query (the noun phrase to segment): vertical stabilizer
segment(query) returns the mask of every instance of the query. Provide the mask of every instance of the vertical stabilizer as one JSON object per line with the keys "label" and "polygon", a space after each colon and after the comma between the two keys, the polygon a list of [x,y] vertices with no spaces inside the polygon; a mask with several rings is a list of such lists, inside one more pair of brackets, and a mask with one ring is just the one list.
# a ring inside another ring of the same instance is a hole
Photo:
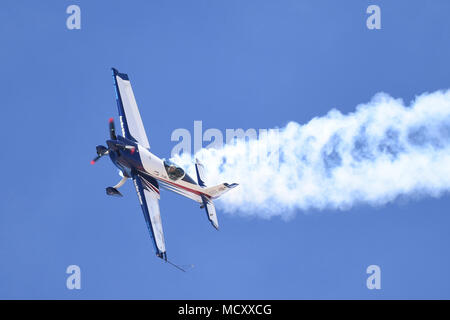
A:
{"label": "vertical stabilizer", "polygon": [[200,163],[198,159],[196,159],[195,167],[196,167],[197,178],[198,184],[202,187],[206,187],[205,183],[204,170],[204,166]]}

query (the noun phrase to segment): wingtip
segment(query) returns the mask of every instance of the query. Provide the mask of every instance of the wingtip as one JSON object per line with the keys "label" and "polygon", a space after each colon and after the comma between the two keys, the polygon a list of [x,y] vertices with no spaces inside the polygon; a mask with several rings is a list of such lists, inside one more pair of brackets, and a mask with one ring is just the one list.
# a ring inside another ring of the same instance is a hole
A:
{"label": "wingtip", "polygon": [[163,260],[167,261],[167,256],[166,251],[162,252],[158,252],[157,251],[156,256],[162,259]]}
{"label": "wingtip", "polygon": [[112,67],[112,71],[113,77],[119,76],[117,77],[119,77],[123,80],[125,80],[129,81],[129,79],[128,74],[119,72],[116,68]]}
{"label": "wingtip", "polygon": [[215,220],[210,219],[210,221],[213,227],[218,231],[219,231],[219,228],[218,221],[213,221]]}

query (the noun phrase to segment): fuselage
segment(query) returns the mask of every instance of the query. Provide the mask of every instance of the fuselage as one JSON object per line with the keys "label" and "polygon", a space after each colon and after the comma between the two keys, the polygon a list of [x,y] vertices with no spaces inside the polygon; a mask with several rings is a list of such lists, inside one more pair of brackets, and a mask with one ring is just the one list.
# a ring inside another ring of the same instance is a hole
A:
{"label": "fuselage", "polygon": [[121,136],[117,136],[117,140],[108,140],[107,143],[110,150],[109,153],[111,160],[122,172],[127,177],[131,178],[137,175],[143,178],[147,188],[151,189],[159,195],[159,186],[182,195],[198,202],[202,204],[202,199],[201,195],[209,196],[203,192],[203,188],[193,179],[180,167],[169,161],[161,159],[137,143]]}

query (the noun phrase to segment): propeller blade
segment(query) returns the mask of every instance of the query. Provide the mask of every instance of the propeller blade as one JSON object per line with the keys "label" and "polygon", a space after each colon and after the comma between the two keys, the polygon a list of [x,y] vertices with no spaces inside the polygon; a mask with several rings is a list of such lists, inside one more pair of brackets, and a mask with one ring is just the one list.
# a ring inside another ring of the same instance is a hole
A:
{"label": "propeller blade", "polygon": [[114,119],[112,118],[109,119],[109,124],[110,136],[111,140],[117,140],[117,138],[115,132],[115,128]]}
{"label": "propeller blade", "polygon": [[97,161],[101,158],[101,155],[98,156],[92,160],[91,160],[90,164],[91,163],[93,166],[96,162]]}
{"label": "propeller blade", "polygon": [[109,153],[109,149],[104,146],[100,145],[99,145],[97,146],[96,147],[97,157],[92,160],[91,161],[92,166],[94,164],[103,156]]}

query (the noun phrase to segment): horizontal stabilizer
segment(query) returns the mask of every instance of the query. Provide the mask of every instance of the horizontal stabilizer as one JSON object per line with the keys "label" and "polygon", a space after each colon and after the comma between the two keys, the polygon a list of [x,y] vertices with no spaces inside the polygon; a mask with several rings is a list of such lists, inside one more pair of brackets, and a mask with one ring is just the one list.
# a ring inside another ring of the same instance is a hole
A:
{"label": "horizontal stabilizer", "polygon": [[227,192],[238,185],[237,183],[227,184],[229,183],[225,183],[221,184],[211,187],[205,189],[204,192],[206,194],[210,197],[214,199],[215,199]]}

